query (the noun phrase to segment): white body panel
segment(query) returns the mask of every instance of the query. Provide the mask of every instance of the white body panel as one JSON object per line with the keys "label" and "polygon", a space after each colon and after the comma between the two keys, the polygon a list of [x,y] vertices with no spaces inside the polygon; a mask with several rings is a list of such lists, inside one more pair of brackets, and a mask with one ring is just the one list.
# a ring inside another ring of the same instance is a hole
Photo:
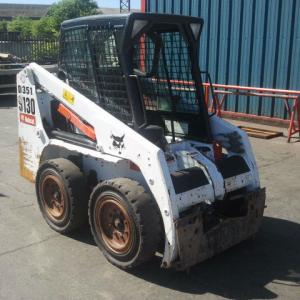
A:
{"label": "white body panel", "polygon": [[18,117],[19,143],[21,175],[27,178],[31,181],[34,181],[37,170],[39,166],[39,158],[45,145],[49,143],[49,140],[43,128],[40,116],[39,105],[37,105],[37,99],[35,87],[28,79],[24,70],[18,74],[17,81],[18,97],[17,95]]}
{"label": "white body panel", "polygon": [[[210,123],[213,136],[217,142],[221,145],[226,149],[230,148],[229,140],[227,135],[231,133],[236,133],[240,140],[241,146],[244,152],[238,155],[243,157],[247,163],[247,164],[250,169],[251,174],[247,175],[244,179],[249,185],[249,190],[254,190],[259,187],[260,187],[260,183],[257,165],[255,159],[249,139],[246,132],[226,121],[214,115],[211,119]],[[228,152],[230,156],[235,153],[229,150]]]}

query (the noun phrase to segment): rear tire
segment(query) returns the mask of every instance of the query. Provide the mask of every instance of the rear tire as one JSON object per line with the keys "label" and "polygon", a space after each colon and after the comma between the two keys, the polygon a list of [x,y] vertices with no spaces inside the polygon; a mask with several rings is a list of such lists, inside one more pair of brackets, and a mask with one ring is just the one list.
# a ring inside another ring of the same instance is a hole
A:
{"label": "rear tire", "polygon": [[48,160],[41,165],[37,173],[36,180],[36,191],[38,203],[43,216],[48,225],[54,230],[60,233],[68,233],[84,225],[87,221],[87,208],[88,204],[87,197],[87,187],[84,175],[76,165],[67,159],[59,158],[58,159]]}
{"label": "rear tire", "polygon": [[157,205],[151,195],[145,191],[144,187],[137,182],[127,178],[120,178],[105,181],[97,185],[92,192],[89,204],[89,220],[93,236],[98,246],[108,261],[120,268],[125,269],[130,269],[139,265],[149,260],[158,249],[162,231],[161,218]]}

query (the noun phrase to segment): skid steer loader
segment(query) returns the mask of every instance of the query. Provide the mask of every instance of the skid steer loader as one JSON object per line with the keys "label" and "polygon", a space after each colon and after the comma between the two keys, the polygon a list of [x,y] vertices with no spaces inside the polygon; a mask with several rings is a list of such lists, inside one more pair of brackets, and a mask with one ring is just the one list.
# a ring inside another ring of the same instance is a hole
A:
{"label": "skid steer loader", "polygon": [[111,263],[123,269],[133,268],[147,261],[155,254],[162,257],[162,267],[183,270],[216,254],[254,235],[259,228],[263,215],[265,199],[265,189],[261,188],[256,163],[247,135],[243,131],[218,117],[206,107],[199,65],[199,39],[203,23],[202,19],[175,15],[133,13],[125,15],[83,17],[63,22],[61,28],[58,74],[54,76],[35,63],[31,63],[17,75],[20,162],[21,175],[35,183],[38,202],[42,215],[51,228],[61,233],[67,233],[85,224],[88,219],[96,244]]}

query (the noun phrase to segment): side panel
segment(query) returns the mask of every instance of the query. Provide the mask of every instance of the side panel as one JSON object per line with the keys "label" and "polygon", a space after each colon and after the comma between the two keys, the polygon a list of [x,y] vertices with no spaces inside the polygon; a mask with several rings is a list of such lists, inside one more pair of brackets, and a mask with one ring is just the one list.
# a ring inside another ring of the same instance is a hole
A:
{"label": "side panel", "polygon": [[39,163],[41,153],[43,148],[49,141],[41,123],[40,112],[37,100],[37,95],[35,85],[31,84],[25,69],[17,75],[17,99],[18,111],[17,109],[18,117],[19,143],[19,154],[20,174],[31,182],[34,182]]}
{"label": "side panel", "polygon": [[108,155],[102,154],[94,150],[88,149],[55,139],[51,139],[49,144],[44,149],[41,156],[40,163],[42,163],[46,160],[60,158],[68,159],[78,166],[85,175],[91,189],[99,182],[110,179],[124,177],[137,181],[147,189],[149,188],[142,174],[138,169],[134,168],[129,160],[122,159]]}
{"label": "side panel", "polygon": [[227,150],[229,155],[237,154],[243,157],[249,166],[250,172],[240,176],[240,178],[232,178],[225,179],[225,188],[229,191],[239,188],[239,186],[243,183],[239,181],[251,182],[250,186],[251,190],[255,190],[260,187],[260,182],[259,177],[258,170],[255,159],[249,139],[247,135],[244,131],[228,122],[214,115],[210,119],[210,124],[213,136],[216,141],[223,147]]}

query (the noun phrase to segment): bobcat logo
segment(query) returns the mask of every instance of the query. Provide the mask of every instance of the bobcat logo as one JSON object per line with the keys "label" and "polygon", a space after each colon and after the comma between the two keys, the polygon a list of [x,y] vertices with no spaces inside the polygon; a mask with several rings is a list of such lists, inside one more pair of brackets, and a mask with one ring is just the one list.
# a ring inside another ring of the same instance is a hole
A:
{"label": "bobcat logo", "polygon": [[113,149],[118,149],[118,153],[121,154],[122,150],[123,149],[125,148],[124,141],[123,142],[125,135],[125,133],[123,136],[119,137],[112,134],[111,135],[112,140],[113,138],[112,145],[115,148]]}

